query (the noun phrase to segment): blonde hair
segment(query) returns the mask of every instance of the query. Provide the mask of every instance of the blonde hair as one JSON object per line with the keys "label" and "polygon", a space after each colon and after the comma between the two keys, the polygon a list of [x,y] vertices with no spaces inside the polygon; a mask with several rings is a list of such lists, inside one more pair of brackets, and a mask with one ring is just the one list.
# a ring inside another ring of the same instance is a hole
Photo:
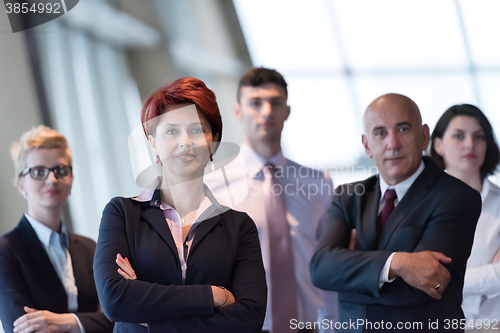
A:
{"label": "blonde hair", "polygon": [[31,129],[23,134],[18,142],[13,142],[11,146],[10,154],[15,166],[15,173],[14,182],[15,184],[23,170],[27,168],[27,157],[29,153],[40,148],[51,149],[64,149],[70,165],[72,165],[72,154],[65,137],[57,131],[46,126],[41,125]]}

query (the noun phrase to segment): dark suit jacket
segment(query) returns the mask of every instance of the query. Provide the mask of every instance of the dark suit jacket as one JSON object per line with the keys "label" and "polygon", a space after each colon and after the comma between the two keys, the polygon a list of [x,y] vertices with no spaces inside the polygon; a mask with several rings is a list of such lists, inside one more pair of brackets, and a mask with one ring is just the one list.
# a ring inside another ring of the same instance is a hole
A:
{"label": "dark suit jacket", "polygon": [[[364,319],[374,323],[391,322],[394,330],[399,322],[421,322],[423,331],[437,332],[428,328],[429,320],[440,323],[438,332],[453,328],[451,320],[464,318],[461,307],[463,283],[466,265],[471,250],[476,224],[481,211],[481,199],[479,193],[460,181],[439,170],[430,158],[424,157],[425,168],[414,182],[387,221],[379,243],[376,242],[376,220],[381,195],[378,177],[374,176],[363,181],[340,186],[333,201],[327,228],[321,237],[311,261],[311,275],[314,284],[320,288],[339,291],[339,319],[340,323]],[[418,252],[427,250],[440,252],[452,258],[452,263],[445,266],[451,274],[451,280],[440,301],[435,300],[422,291],[411,286],[399,278],[378,288],[379,275],[386,261],[392,252]],[[356,250],[348,250],[349,236],[353,228],[357,229]],[[361,332],[361,327],[343,324],[346,332]],[[366,332],[371,331],[368,325]]]}
{"label": "dark suit jacket", "polygon": [[[57,313],[68,313],[68,304],[66,291],[44,248],[28,220],[24,216],[14,230],[0,238],[0,319],[7,333],[12,332],[14,321],[25,313],[22,307],[26,306],[40,310],[47,310]],[[88,238],[71,233],[69,233],[69,251],[71,256],[75,281],[78,292],[78,309],[76,313],[87,333],[98,332],[111,332],[113,325],[99,309],[99,304],[93,276],[92,265],[95,248],[95,242]]]}
{"label": "dark suit jacket", "polygon": [[[188,258],[185,284],[182,280],[179,257],[172,235],[159,206],[159,191],[157,190],[150,202],[139,202],[129,198],[113,198],[104,210],[101,223],[94,264],[94,269],[97,288],[104,312],[112,320],[117,322],[115,332],[147,332],[146,328],[138,323],[148,323],[149,332],[229,333],[260,332],[265,317],[267,288],[256,226],[247,214],[232,210],[218,211],[198,225]],[[237,303],[214,310],[211,285],[224,286],[234,294]],[[115,259],[118,253],[129,258],[138,280],[126,280],[118,274]]]}

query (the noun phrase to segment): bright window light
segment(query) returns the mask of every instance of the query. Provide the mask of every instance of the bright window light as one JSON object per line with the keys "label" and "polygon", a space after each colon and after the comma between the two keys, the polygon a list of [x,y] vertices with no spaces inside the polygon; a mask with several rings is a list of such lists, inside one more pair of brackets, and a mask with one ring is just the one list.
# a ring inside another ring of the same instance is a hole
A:
{"label": "bright window light", "polygon": [[[477,105],[489,118],[497,134],[500,133],[500,45],[498,41],[500,2],[496,0],[377,0],[314,0],[310,1],[288,0],[234,0],[235,5],[254,65],[274,68],[281,72],[289,84],[289,103],[293,111],[285,126],[282,143],[285,155],[299,163],[313,167],[344,168],[354,165],[367,166],[374,163],[365,157],[360,138],[362,131],[362,114],[369,103],[378,96],[391,92],[401,93],[411,98],[419,105],[423,119],[432,130],[442,113],[454,104],[469,103]],[[364,178],[365,174],[345,176],[333,176],[335,184]],[[498,183],[500,175],[493,180]]]}

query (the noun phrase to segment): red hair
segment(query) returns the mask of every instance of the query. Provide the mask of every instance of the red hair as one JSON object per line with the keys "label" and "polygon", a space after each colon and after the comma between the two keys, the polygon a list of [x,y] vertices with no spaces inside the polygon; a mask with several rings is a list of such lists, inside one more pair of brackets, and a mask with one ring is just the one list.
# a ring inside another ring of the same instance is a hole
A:
{"label": "red hair", "polygon": [[151,120],[165,113],[166,106],[171,105],[175,105],[187,103],[194,103],[197,107],[198,111],[204,114],[211,126],[212,130],[212,135],[215,137],[218,133],[218,142],[221,142],[222,132],[222,121],[215,94],[207,87],[203,81],[192,77],[186,77],[177,80],[169,84],[166,84],[158,89],[147,98],[141,111],[141,120],[146,137],[154,134],[156,130],[157,122]]}

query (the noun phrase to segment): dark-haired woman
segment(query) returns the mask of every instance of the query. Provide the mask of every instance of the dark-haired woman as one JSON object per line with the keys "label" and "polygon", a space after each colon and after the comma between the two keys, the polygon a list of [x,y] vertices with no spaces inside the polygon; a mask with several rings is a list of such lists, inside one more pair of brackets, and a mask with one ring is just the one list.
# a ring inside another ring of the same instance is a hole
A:
{"label": "dark-haired woman", "polygon": [[97,247],[94,268],[97,288],[104,312],[116,323],[115,332],[211,332],[215,333],[260,332],[265,314],[267,288],[256,226],[246,214],[229,209],[217,200],[203,183],[204,169],[216,150],[222,134],[222,122],[215,96],[202,81],[194,78],[184,78],[160,88],[147,99],[141,113],[143,128],[158,163],[162,165],[162,176],[135,198],[115,198],[104,208]]}
{"label": "dark-haired woman", "polygon": [[446,111],[439,120],[432,134],[431,156],[437,163],[451,175],[463,181],[481,193],[483,206],[481,215],[477,225],[472,251],[468,261],[465,277],[462,306],[466,319],[466,330],[473,332],[499,332],[500,326],[500,188],[489,181],[486,177],[495,173],[500,160],[500,154],[491,125],[486,117],[477,107],[467,104],[453,106]]}

